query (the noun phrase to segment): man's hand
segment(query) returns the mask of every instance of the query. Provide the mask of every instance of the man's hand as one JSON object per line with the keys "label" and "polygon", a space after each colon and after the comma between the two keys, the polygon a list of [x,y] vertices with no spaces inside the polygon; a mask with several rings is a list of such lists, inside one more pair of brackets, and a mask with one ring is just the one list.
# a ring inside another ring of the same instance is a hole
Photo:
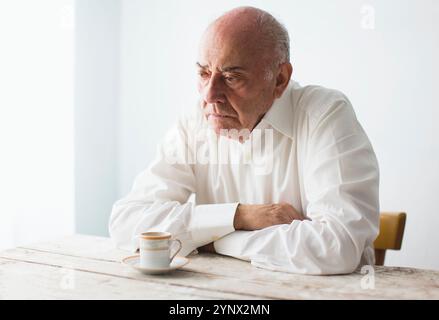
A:
{"label": "man's hand", "polygon": [[208,244],[198,248],[197,249],[199,253],[216,253],[213,242],[212,242]]}
{"label": "man's hand", "polygon": [[301,220],[308,219],[299,213],[288,203],[281,203],[279,204],[257,205],[247,205],[239,204],[236,211],[234,219],[234,226],[235,230],[245,230],[249,231],[262,229],[270,226],[282,224],[289,224],[294,220]]}

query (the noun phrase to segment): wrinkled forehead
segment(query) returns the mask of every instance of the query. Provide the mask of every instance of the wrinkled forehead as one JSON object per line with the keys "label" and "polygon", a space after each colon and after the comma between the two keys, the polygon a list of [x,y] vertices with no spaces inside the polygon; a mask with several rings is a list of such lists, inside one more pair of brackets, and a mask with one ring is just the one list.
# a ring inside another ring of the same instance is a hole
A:
{"label": "wrinkled forehead", "polygon": [[249,66],[253,65],[262,59],[267,55],[267,46],[259,31],[247,25],[213,24],[206,31],[203,35],[200,44],[198,57],[200,64],[207,65],[229,64],[245,66]]}

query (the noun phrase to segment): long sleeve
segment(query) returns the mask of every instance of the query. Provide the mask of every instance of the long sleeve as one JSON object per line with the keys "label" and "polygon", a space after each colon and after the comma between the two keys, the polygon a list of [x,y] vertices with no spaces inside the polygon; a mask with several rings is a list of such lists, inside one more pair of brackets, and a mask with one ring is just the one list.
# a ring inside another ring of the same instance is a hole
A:
{"label": "long sleeve", "polygon": [[301,172],[303,176],[303,192],[306,203],[306,215],[311,221],[294,221],[290,224],[278,225],[255,231],[236,231],[214,242],[215,249],[218,253],[249,261],[258,267],[287,272],[307,274],[340,274],[353,272],[358,266],[365,253],[369,253],[369,264],[373,258],[372,244],[378,233],[379,213],[378,189],[379,173],[377,161],[370,142],[357,120],[348,99],[341,99],[319,115],[310,117],[306,137],[298,137],[304,151]]}
{"label": "long sleeve", "polygon": [[228,203],[197,205],[187,201],[191,194],[196,192],[195,179],[192,166],[188,160],[190,151],[187,130],[184,125],[185,122],[180,119],[177,126],[171,130],[159,146],[156,159],[146,170],[136,177],[132,190],[128,195],[114,204],[111,215],[109,225],[110,236],[117,247],[135,252],[138,248],[137,234],[148,231],[164,231],[172,233],[173,237],[182,241],[183,246],[180,255],[187,255],[197,248],[234,231],[233,224],[234,216],[238,203]]}

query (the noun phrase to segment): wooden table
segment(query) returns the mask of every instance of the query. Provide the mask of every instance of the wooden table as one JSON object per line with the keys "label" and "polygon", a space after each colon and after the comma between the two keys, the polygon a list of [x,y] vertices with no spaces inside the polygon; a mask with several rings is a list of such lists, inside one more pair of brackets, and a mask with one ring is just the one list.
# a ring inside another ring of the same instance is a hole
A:
{"label": "wooden table", "polygon": [[383,299],[439,299],[439,272],[409,268],[391,267],[375,267],[375,289],[362,289],[362,281],[365,275],[359,272],[350,275],[332,276],[308,276],[269,271],[257,268],[247,262],[223,256],[208,254],[191,255],[189,263],[183,268],[166,275],[143,275],[121,264],[121,259],[131,253],[115,249],[109,238],[79,235],[74,235],[54,241],[21,247],[0,252],[0,299]]}

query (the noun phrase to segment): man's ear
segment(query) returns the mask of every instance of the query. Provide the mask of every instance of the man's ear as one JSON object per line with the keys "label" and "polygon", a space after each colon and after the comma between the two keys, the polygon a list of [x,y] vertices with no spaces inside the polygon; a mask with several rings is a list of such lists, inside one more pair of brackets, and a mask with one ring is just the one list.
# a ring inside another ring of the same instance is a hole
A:
{"label": "man's ear", "polygon": [[281,96],[288,84],[292,75],[293,69],[293,68],[290,62],[287,62],[280,65],[278,74],[276,78],[276,85],[274,93],[275,93],[275,98],[277,98],[281,97]]}

